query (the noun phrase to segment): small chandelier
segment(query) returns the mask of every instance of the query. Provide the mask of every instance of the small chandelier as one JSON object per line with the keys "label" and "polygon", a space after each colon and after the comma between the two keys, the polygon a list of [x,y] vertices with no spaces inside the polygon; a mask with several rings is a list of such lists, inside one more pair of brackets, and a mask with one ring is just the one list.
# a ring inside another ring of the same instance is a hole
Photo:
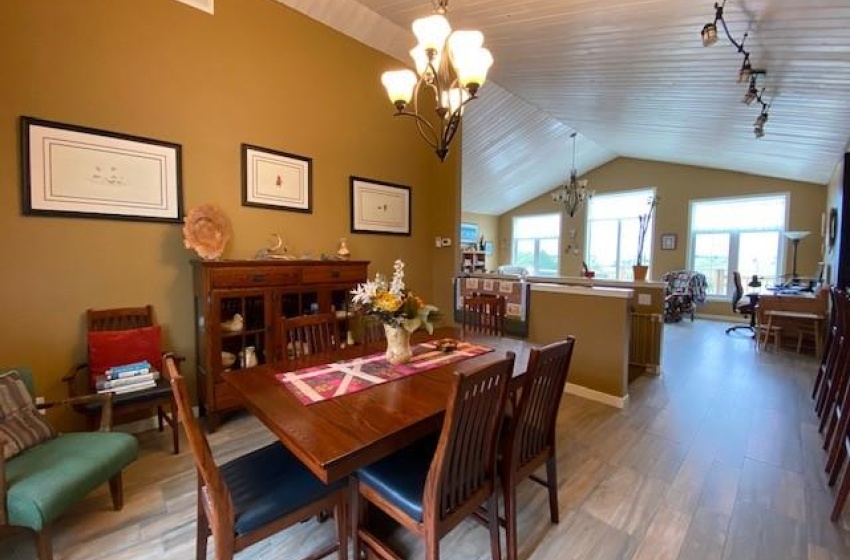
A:
{"label": "small chandelier", "polygon": [[[434,15],[415,20],[411,26],[419,42],[410,52],[416,68],[416,73],[408,69],[384,72],[382,82],[396,110],[395,116],[414,117],[420,136],[434,149],[440,160],[444,161],[461,120],[464,106],[475,97],[480,87],[485,83],[488,70],[494,61],[488,49],[482,47],[484,37],[480,31],[453,31],[445,16],[448,0],[437,0]],[[419,94],[428,90],[432,93],[436,109],[436,119],[430,120],[421,115],[419,108]]]}
{"label": "small chandelier", "polygon": [[576,152],[576,137],[577,133],[573,132],[570,136],[572,139],[572,164],[569,183],[564,185],[556,192],[551,194],[554,202],[563,203],[570,217],[574,217],[575,214],[587,200],[593,197],[595,191],[587,188],[588,180],[577,180],[577,171],[575,166]]}

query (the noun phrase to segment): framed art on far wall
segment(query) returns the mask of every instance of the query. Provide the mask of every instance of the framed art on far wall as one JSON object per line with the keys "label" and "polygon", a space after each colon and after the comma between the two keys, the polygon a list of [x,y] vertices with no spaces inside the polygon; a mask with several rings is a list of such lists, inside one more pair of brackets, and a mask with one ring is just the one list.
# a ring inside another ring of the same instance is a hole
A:
{"label": "framed art on far wall", "polygon": [[25,215],[42,215],[143,221],[180,222],[183,216],[181,177],[181,145],[168,142],[22,116],[21,120],[22,210]]}
{"label": "framed art on far wall", "polygon": [[307,213],[312,213],[312,158],[301,156],[242,143],[242,161],[243,185],[242,202],[243,206],[252,206]]}
{"label": "framed art on far wall", "polygon": [[677,246],[677,235],[672,233],[667,234],[662,234],[660,246],[662,250],[675,250]]}
{"label": "framed art on far wall", "polygon": [[479,242],[479,227],[477,223],[465,222],[461,222],[460,227],[460,245],[463,246]]}
{"label": "framed art on far wall", "polygon": [[351,233],[370,233],[411,236],[411,187],[380,181],[352,176],[350,176],[351,228]]}

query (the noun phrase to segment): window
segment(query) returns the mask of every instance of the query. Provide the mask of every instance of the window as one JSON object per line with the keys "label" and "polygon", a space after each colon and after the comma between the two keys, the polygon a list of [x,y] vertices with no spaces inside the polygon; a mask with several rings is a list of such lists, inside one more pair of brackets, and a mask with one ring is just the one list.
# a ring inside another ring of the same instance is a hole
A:
{"label": "window", "polygon": [[691,201],[690,216],[690,268],[704,274],[708,281],[708,295],[722,297],[732,295],[734,289],[732,273],[736,270],[740,272],[744,285],[753,276],[776,278],[779,274],[781,241],[786,219],[787,195],[776,195]]}
{"label": "window", "polygon": [[560,214],[547,214],[543,215],[513,217],[512,265],[525,267],[532,275],[549,276],[556,276],[559,272],[559,248],[560,226],[561,219]]}
{"label": "window", "polygon": [[[596,195],[588,203],[587,242],[585,261],[589,268],[595,272],[597,278],[627,280],[633,279],[632,266],[636,264],[639,226],[639,216],[649,211],[649,199],[656,194],[654,188],[610,194]],[[644,263],[651,261],[654,220],[654,215],[648,227],[644,249]]]}

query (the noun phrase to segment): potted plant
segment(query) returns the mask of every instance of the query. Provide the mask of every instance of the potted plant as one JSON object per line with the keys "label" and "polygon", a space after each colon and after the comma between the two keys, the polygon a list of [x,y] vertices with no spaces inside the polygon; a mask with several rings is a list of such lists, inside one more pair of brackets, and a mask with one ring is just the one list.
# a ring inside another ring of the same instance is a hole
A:
{"label": "potted plant", "polygon": [[641,281],[646,280],[648,266],[644,264],[644,256],[645,238],[654,213],[660,199],[658,195],[652,195],[648,200],[648,209],[646,213],[639,215],[639,231],[636,263],[633,267],[633,274],[634,280]]}

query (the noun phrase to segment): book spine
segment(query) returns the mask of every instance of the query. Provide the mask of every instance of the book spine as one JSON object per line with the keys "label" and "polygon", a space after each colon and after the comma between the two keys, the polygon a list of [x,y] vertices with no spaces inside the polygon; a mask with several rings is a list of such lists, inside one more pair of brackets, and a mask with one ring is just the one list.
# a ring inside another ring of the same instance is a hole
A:
{"label": "book spine", "polygon": [[147,374],[151,371],[149,367],[144,367],[146,368],[142,368],[131,370],[118,371],[108,370],[106,371],[105,375],[108,380],[113,380],[133,377],[135,376]]}
{"label": "book spine", "polygon": [[129,371],[137,371],[143,369],[150,369],[151,365],[147,360],[142,360],[142,361],[126,364],[111,367],[106,371],[111,372],[119,373]]}
{"label": "book spine", "polygon": [[128,393],[146,389],[155,387],[157,384],[153,381],[149,381],[141,383],[126,385],[113,388],[108,388],[96,391],[99,393],[108,393],[110,392],[118,394]]}
{"label": "book spine", "polygon": [[151,372],[134,376],[118,378],[110,380],[104,377],[97,380],[96,386],[98,390],[103,389],[107,389],[147,382],[148,381],[156,381],[159,377],[159,373],[155,371],[151,371]]}

